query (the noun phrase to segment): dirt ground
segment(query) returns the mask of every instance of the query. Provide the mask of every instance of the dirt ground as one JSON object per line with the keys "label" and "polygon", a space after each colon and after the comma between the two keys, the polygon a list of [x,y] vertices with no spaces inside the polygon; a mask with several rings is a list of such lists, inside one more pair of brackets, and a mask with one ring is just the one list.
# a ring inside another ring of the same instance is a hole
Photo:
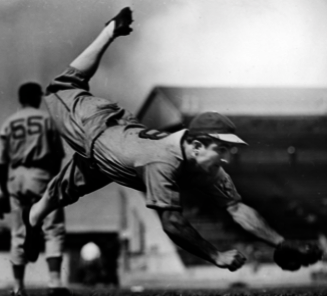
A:
{"label": "dirt ground", "polygon": [[[270,289],[247,289],[217,290],[188,290],[184,289],[180,290],[179,289],[169,290],[145,290],[141,292],[134,292],[128,289],[107,289],[103,288],[99,289],[91,288],[87,287],[83,288],[72,288],[70,291],[72,296],[323,296],[327,295],[327,286],[318,286],[314,287],[278,288]],[[28,289],[27,292],[29,296],[47,296],[47,289]],[[9,295],[9,290],[1,290],[0,295]]]}

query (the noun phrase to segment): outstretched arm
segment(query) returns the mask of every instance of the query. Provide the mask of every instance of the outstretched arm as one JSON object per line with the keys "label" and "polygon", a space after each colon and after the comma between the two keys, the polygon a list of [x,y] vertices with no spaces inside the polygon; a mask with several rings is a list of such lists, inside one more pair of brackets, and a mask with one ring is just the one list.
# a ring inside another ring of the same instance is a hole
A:
{"label": "outstretched arm", "polygon": [[271,228],[259,214],[259,213],[252,208],[240,202],[228,207],[227,210],[230,214],[235,222],[236,222],[249,232],[262,239],[267,243],[274,247],[275,247],[283,241],[284,241],[284,238]]}
{"label": "outstretched arm", "polygon": [[91,78],[97,70],[101,59],[106,50],[115,38],[128,35],[132,30],[130,26],[132,22],[132,11],[127,7],[122,9],[119,14],[114,17],[113,19],[106,23],[106,25],[94,41],[69,65],[83,72],[87,76]]}
{"label": "outstretched arm", "polygon": [[175,244],[189,252],[203,259],[208,261],[221,268],[226,268],[232,271],[239,269],[245,263],[246,259],[241,253],[236,250],[231,250],[224,252],[220,252],[210,243],[204,239],[199,234],[183,216],[181,212],[168,210],[158,210],[162,225],[165,232]]}

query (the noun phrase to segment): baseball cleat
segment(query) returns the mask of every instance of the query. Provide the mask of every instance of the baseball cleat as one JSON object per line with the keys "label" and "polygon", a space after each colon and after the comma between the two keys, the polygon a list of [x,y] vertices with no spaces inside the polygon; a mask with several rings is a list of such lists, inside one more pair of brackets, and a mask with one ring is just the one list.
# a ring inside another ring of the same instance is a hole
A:
{"label": "baseball cleat", "polygon": [[25,208],[22,215],[24,224],[26,228],[26,234],[24,243],[23,247],[26,259],[30,262],[36,262],[38,258],[40,251],[41,228],[40,226],[31,227],[29,220],[30,206],[29,208]]}
{"label": "baseball cleat", "polygon": [[133,30],[130,26],[133,21],[132,16],[132,12],[130,8],[129,7],[125,7],[113,18],[110,20],[105,24],[106,26],[113,21],[115,22],[114,37],[123,36],[129,35]]}
{"label": "baseball cleat", "polygon": [[71,296],[74,294],[68,289],[63,287],[59,287],[57,288],[48,288],[48,292],[47,295],[50,296]]}
{"label": "baseball cleat", "polygon": [[28,295],[24,290],[20,290],[17,292],[11,291],[9,295],[12,296],[28,296]]}

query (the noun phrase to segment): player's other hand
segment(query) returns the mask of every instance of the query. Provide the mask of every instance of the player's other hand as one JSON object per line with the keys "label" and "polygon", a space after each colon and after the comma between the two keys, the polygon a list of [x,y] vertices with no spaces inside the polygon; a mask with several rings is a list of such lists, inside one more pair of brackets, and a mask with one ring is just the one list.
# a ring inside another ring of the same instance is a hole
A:
{"label": "player's other hand", "polygon": [[226,268],[230,270],[231,271],[235,271],[242,267],[246,261],[246,257],[243,254],[236,250],[230,250],[223,252],[219,252],[218,256],[216,260],[216,265],[221,268]]}

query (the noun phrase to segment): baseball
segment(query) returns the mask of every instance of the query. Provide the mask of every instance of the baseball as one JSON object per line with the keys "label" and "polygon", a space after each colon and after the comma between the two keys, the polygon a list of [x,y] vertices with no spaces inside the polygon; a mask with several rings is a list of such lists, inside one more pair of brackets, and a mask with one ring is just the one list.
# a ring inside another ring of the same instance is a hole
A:
{"label": "baseball", "polygon": [[100,249],[95,243],[91,242],[89,242],[83,246],[80,253],[83,260],[86,261],[92,261],[97,259],[101,257],[101,253]]}

